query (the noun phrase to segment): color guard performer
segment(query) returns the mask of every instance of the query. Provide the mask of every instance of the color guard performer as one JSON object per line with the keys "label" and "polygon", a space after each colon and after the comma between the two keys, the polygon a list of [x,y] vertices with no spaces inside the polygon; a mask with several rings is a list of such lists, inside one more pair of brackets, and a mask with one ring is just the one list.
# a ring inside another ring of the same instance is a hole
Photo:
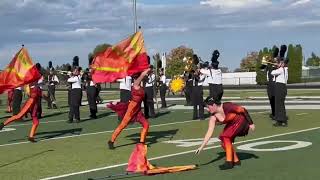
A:
{"label": "color guard performer", "polygon": [[[34,136],[38,127],[39,123],[38,114],[39,106],[39,100],[42,95],[42,92],[37,81],[36,81],[30,84],[30,96],[28,100],[26,101],[21,110],[18,114],[14,115],[6,120],[5,122],[1,123],[0,124],[0,131],[4,127],[15,121],[21,120],[23,116],[24,116],[28,113],[31,113],[32,121],[32,126],[28,139],[31,142],[36,142]],[[41,71],[41,66],[38,62],[36,65],[36,66],[39,71]]]}
{"label": "color guard performer", "polygon": [[134,79],[133,84],[133,86],[131,92],[131,100],[127,103],[119,102],[116,104],[109,104],[107,107],[116,112],[122,119],[121,123],[118,126],[113,133],[111,138],[108,142],[109,149],[114,149],[114,143],[116,139],[122,131],[130,122],[132,123],[137,122],[141,124],[143,128],[142,127],[140,138],[140,143],[145,143],[145,142],[149,127],[149,123],[147,119],[142,112],[141,108],[141,104],[144,99],[145,93],[143,86],[140,85],[142,81],[148,73],[149,73],[150,69],[147,69],[141,73],[134,74],[132,77]]}
{"label": "color guard performer", "polygon": [[223,104],[212,97],[208,97],[204,102],[208,108],[208,110],[211,114],[209,121],[208,129],[203,141],[202,145],[197,149],[196,154],[199,154],[207,144],[211,138],[215,129],[216,123],[220,123],[225,124],[224,131],[220,134],[221,146],[225,150],[226,154],[226,160],[224,164],[219,166],[221,170],[231,169],[235,166],[241,165],[240,159],[238,157],[235,151],[235,149],[232,145],[236,137],[243,136],[247,136],[249,129],[254,130],[255,126],[249,114],[245,108],[230,102],[223,103]]}

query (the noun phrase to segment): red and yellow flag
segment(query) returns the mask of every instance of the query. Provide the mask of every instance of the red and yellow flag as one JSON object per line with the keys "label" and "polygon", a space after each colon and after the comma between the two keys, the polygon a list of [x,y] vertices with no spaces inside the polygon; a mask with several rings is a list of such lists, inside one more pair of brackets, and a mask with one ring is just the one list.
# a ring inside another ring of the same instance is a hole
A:
{"label": "red and yellow flag", "polygon": [[41,76],[41,75],[37,69],[34,65],[30,56],[25,48],[21,48],[17,54],[15,56],[10,63],[4,70],[0,72],[0,94],[6,91],[7,90],[11,89],[31,83],[38,80]]}
{"label": "red and yellow flag", "polygon": [[148,162],[147,157],[147,146],[143,144],[139,143],[138,145],[137,143],[131,155],[128,163],[127,172],[142,173],[146,175],[154,175],[158,174],[171,173],[185,171],[192,170],[197,168],[196,165],[179,166],[167,167],[155,167]]}
{"label": "red and yellow flag", "polygon": [[94,82],[96,83],[113,82],[118,79],[123,78],[128,75],[131,75],[138,72],[141,72],[149,67],[148,59],[144,45],[144,41],[143,36],[141,31],[140,31],[123,40],[114,46],[107,49],[106,51],[99,54],[95,57],[93,63],[90,67],[94,70],[92,77]]}

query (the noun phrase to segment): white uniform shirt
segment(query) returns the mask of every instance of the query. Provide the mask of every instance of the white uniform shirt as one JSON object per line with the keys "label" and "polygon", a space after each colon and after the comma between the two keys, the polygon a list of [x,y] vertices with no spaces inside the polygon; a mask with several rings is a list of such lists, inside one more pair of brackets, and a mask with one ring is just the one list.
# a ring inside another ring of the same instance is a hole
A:
{"label": "white uniform shirt", "polygon": [[118,80],[119,83],[120,81],[120,85],[119,88],[124,90],[128,90],[131,91],[132,83],[132,78],[129,76],[125,76],[127,77]]}
{"label": "white uniform shirt", "polygon": [[271,73],[275,78],[275,82],[286,84],[287,84],[288,76],[288,67],[281,67],[277,69],[272,71]]}
{"label": "white uniform shirt", "polygon": [[148,74],[148,78],[147,81],[145,85],[145,87],[150,87],[154,85],[155,77],[155,75],[153,74],[149,75]]}
{"label": "white uniform shirt", "polygon": [[202,86],[204,81],[206,77],[206,75],[202,74],[199,76],[198,86]]}
{"label": "white uniform shirt", "polygon": [[222,71],[219,69],[201,69],[200,71],[201,73],[206,75],[208,79],[207,80],[208,83],[211,84],[222,84]]}
{"label": "white uniform shirt", "polygon": [[43,82],[44,79],[42,75],[41,77],[38,81],[38,87],[41,89],[43,89],[44,81]]}
{"label": "white uniform shirt", "polygon": [[92,81],[90,81],[89,86],[95,86],[95,83]]}
{"label": "white uniform shirt", "polygon": [[160,81],[164,84],[166,84],[166,79],[165,75],[163,75],[160,77]]}
{"label": "white uniform shirt", "polygon": [[22,90],[22,87],[18,87],[14,89],[21,90]]}
{"label": "white uniform shirt", "polygon": [[79,75],[77,76],[73,76],[68,79],[67,82],[72,83],[71,88],[74,89],[81,89],[81,76]]}
{"label": "white uniform shirt", "polygon": [[[267,71],[267,76],[266,74],[267,78],[268,83],[269,81],[269,71]],[[273,77],[272,80],[273,81],[275,81],[275,76],[271,76]]]}
{"label": "white uniform shirt", "polygon": [[[49,83],[51,81],[59,83],[59,80],[57,76],[55,75],[53,75],[52,79],[50,79],[50,75],[49,74],[48,79]],[[56,85],[54,83],[50,83],[52,84],[48,84],[51,85]]]}

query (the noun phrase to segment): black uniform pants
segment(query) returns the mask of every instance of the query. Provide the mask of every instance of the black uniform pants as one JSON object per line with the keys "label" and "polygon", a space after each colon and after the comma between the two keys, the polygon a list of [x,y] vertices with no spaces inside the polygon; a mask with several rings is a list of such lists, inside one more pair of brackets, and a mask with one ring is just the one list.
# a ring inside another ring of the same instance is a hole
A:
{"label": "black uniform pants", "polygon": [[[203,95],[203,86],[193,86],[192,89],[192,93],[191,98],[192,96],[193,112],[193,119],[199,119],[197,118],[204,119],[204,112]],[[198,108],[199,106],[199,110]]]}
{"label": "black uniform pants", "polygon": [[267,91],[268,97],[271,108],[271,112],[273,117],[275,117],[275,82],[271,81],[268,82]]}
{"label": "black uniform pants", "polygon": [[17,115],[20,111],[22,99],[22,90],[14,89],[13,100],[12,107],[13,111],[13,115]]}
{"label": "black uniform pants", "polygon": [[166,84],[162,84],[160,87],[160,91],[161,105],[162,108],[168,107],[167,106],[165,98],[167,88]]}
{"label": "black uniform pants", "polygon": [[147,118],[151,117],[155,117],[154,105],[154,101],[153,99],[154,95],[154,91],[153,86],[149,87],[146,87],[144,88],[145,92],[144,105],[144,109],[145,117]]}
{"label": "black uniform pants", "polygon": [[52,108],[52,105],[55,104],[56,99],[55,96],[55,85],[48,85],[48,108]]}
{"label": "black uniform pants", "polygon": [[120,102],[122,102],[126,103],[130,101],[131,97],[131,91],[130,90],[120,89]]}
{"label": "black uniform pants", "polygon": [[287,121],[286,111],[285,106],[285,101],[287,93],[287,89],[286,84],[280,83],[275,83],[275,120],[279,122],[283,122],[286,123]]}
{"label": "black uniform pants", "polygon": [[218,100],[221,101],[223,94],[223,88],[222,84],[209,84],[209,93],[212,98],[213,96],[213,98]]}
{"label": "black uniform pants", "polygon": [[90,117],[96,117],[97,109],[97,88],[94,86],[87,86],[87,96],[90,112]]}
{"label": "black uniform pants", "polygon": [[80,119],[80,109],[79,111],[81,102],[82,89],[80,88],[74,88],[76,89],[71,89],[70,96],[71,103],[70,108],[69,117],[69,121],[73,121],[73,117],[74,118],[79,121]]}
{"label": "black uniform pants", "polygon": [[186,105],[192,105],[191,97],[192,93],[192,86],[186,85],[185,90]]}

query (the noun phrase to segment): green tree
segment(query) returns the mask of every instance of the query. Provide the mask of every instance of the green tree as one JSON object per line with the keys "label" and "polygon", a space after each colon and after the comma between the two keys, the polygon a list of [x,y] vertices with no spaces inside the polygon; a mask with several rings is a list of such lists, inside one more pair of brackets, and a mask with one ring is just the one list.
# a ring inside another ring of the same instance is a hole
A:
{"label": "green tree", "polygon": [[169,55],[168,56],[167,61],[166,74],[169,76],[173,77],[174,75],[178,75],[183,74],[185,65],[187,65],[183,62],[183,58],[186,57],[192,57],[193,53],[193,49],[189,48],[188,48],[185,46],[179,46],[179,47],[172,49]]}
{"label": "green tree", "polygon": [[259,53],[257,52],[252,52],[248,54],[247,55],[247,56],[241,60],[240,67],[241,71],[244,72],[252,72],[256,71],[256,69],[258,58]]}
{"label": "green tree", "polygon": [[320,57],[318,56],[313,52],[312,51],[311,57],[308,58],[306,64],[308,66],[320,66]]}
{"label": "green tree", "polygon": [[290,44],[288,48],[287,57],[289,59],[288,72],[289,76],[288,81],[288,83],[297,83],[301,82],[302,70],[303,55],[302,50],[302,46],[300,45],[293,46],[295,45]]}

